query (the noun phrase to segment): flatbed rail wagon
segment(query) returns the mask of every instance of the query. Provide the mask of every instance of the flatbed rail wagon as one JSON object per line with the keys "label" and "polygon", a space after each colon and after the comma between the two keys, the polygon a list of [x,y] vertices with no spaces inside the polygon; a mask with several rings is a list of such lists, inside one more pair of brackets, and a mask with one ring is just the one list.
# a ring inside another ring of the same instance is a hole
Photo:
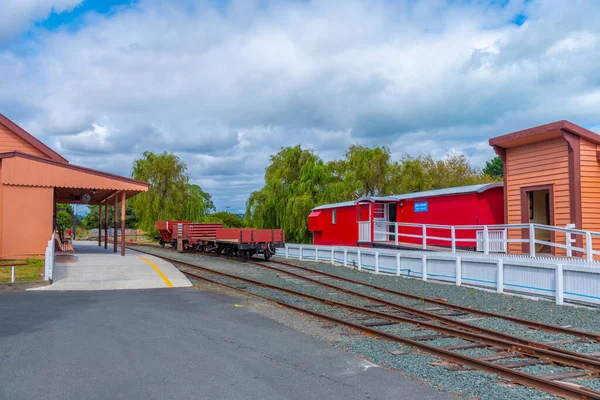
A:
{"label": "flatbed rail wagon", "polygon": [[234,256],[240,256],[248,259],[256,254],[262,254],[267,261],[274,254],[277,248],[285,247],[285,234],[283,230],[277,229],[231,228],[223,228],[221,224],[208,224],[183,221],[157,221],[155,225],[161,235],[159,242],[163,247],[167,242],[181,252],[190,251],[212,253]]}
{"label": "flatbed rail wagon", "polygon": [[168,220],[166,221],[158,221],[155,223],[155,227],[159,234],[155,239],[159,239],[159,244],[163,247],[168,244],[176,248],[176,235],[173,234],[177,229],[178,225],[183,224],[189,224],[189,221],[182,221]]}

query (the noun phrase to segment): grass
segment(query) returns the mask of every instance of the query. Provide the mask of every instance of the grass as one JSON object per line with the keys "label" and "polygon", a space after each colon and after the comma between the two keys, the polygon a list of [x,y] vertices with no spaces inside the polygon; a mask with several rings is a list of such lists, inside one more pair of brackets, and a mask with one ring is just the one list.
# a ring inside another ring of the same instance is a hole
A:
{"label": "grass", "polygon": [[44,261],[32,258],[25,260],[0,260],[0,282],[11,282],[11,269],[12,263],[18,263],[27,262],[27,265],[15,265],[15,282],[22,282],[42,280],[43,279],[44,265]]}

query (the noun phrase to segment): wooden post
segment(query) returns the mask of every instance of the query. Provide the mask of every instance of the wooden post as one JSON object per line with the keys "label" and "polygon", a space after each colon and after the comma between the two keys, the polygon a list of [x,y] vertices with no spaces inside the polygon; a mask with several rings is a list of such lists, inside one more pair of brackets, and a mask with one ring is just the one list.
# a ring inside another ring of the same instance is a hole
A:
{"label": "wooden post", "polygon": [[125,249],[126,239],[125,231],[126,209],[126,192],[124,191],[122,192],[121,209],[121,256],[125,256]]}
{"label": "wooden post", "polygon": [[108,207],[109,209],[108,201],[105,202],[104,212],[105,210],[104,228],[105,232],[104,233],[104,248],[107,249],[108,241]]}
{"label": "wooden post", "polygon": [[102,204],[99,204],[98,215],[98,230],[99,228],[98,237],[98,246],[101,246],[102,244],[102,234],[101,236],[102,230]]}
{"label": "wooden post", "polygon": [[117,254],[118,240],[118,235],[117,231],[118,225],[118,215],[117,211],[118,207],[118,198],[117,194],[115,194],[114,199],[114,235],[113,239],[114,247],[113,252]]}

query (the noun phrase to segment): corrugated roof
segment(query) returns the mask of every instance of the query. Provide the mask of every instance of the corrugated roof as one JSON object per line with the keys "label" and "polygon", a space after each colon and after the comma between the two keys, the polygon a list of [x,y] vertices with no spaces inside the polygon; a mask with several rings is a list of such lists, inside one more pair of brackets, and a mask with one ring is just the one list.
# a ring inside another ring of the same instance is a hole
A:
{"label": "corrugated roof", "polygon": [[314,211],[324,209],[335,208],[349,206],[353,206],[357,203],[354,201],[346,201],[348,202],[343,202],[327,204],[316,207],[312,209]]}
{"label": "corrugated roof", "polygon": [[503,182],[501,182],[464,186],[426,191],[421,192],[409,193],[398,195],[374,197],[362,197],[356,200],[352,201],[328,204],[323,205],[313,208],[313,210],[317,210],[335,208],[349,206],[353,206],[360,201],[398,201],[406,199],[415,199],[429,197],[473,193],[480,193],[490,189],[503,186]]}

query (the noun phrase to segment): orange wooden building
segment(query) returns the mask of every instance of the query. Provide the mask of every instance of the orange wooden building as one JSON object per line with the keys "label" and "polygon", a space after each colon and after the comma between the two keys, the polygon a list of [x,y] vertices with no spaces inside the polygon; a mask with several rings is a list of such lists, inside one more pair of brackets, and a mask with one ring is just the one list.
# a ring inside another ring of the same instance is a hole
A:
{"label": "orange wooden building", "polygon": [[[0,114],[0,259],[30,257],[43,255],[55,229],[56,204],[60,203],[100,205],[100,220],[105,222],[100,226],[105,230],[109,206],[113,207],[116,231],[118,218],[118,202],[121,202],[121,227],[124,229],[126,199],[148,189],[149,184],[128,178],[70,164],[67,160],[4,116]],[[124,238],[121,237],[121,251],[124,255]],[[115,234],[114,252],[118,251]],[[106,234],[103,246],[108,246]]]}
{"label": "orange wooden building", "polygon": [[[493,138],[488,141],[504,163],[505,201],[505,222],[509,224],[534,223],[564,227],[571,224],[578,229],[600,232],[600,135],[567,121],[559,121]],[[565,233],[544,231],[535,235],[547,235],[536,239],[565,243]],[[509,253],[527,253],[529,249],[527,244],[509,243]],[[509,238],[516,239],[528,235],[527,231],[509,230]],[[574,236],[576,247],[585,247],[585,238],[581,235]],[[557,255],[564,255],[566,250],[552,248]]]}

